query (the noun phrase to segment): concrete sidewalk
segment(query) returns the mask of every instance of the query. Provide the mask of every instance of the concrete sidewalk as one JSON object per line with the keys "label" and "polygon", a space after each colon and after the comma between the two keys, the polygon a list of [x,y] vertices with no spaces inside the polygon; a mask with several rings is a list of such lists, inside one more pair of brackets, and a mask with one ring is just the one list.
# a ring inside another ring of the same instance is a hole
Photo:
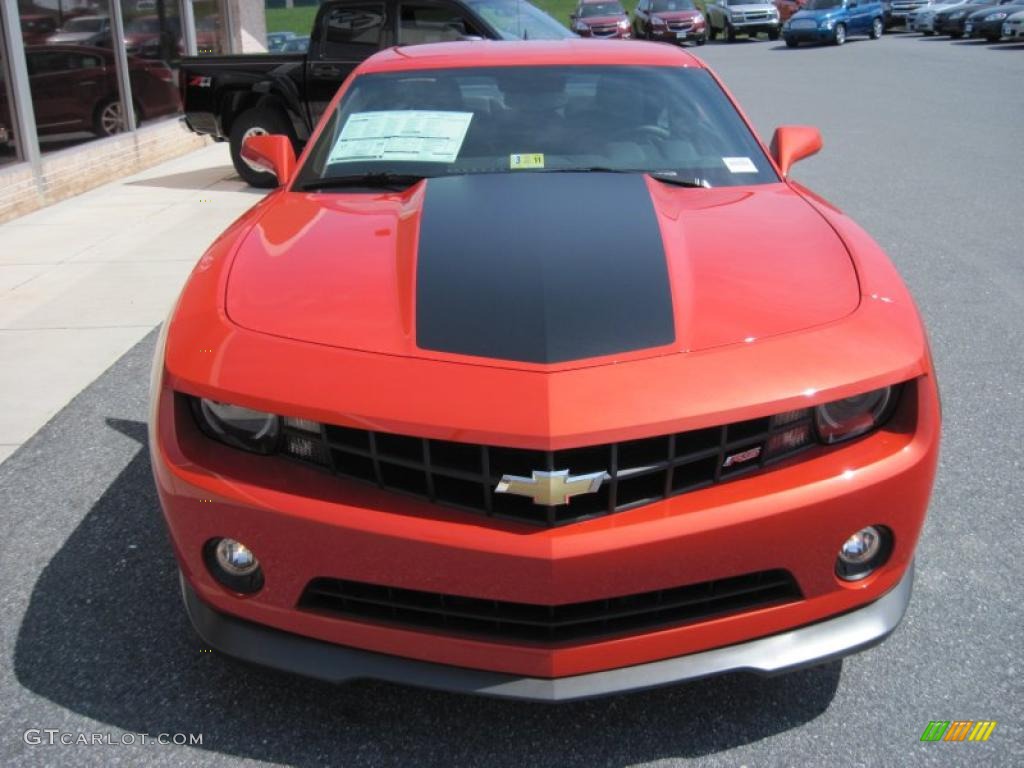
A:
{"label": "concrete sidewalk", "polygon": [[164,319],[191,268],[215,237],[263,194],[240,181],[232,168],[226,144],[211,146],[1,225],[0,230],[0,461],[4,460],[75,396]]}

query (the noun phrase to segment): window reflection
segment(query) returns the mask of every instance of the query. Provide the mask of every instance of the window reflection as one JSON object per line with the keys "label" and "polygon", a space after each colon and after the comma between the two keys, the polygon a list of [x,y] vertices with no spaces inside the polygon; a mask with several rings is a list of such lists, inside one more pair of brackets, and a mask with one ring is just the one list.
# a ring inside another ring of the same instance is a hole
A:
{"label": "window reflection", "polygon": [[218,55],[230,53],[230,44],[228,36],[228,25],[223,0],[193,0],[193,13],[196,31],[196,43],[198,55]]}

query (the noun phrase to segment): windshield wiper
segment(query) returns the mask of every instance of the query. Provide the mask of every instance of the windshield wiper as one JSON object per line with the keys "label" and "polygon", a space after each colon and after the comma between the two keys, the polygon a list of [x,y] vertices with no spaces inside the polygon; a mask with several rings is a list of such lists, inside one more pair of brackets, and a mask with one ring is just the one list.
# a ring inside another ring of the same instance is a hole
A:
{"label": "windshield wiper", "polygon": [[642,169],[627,169],[602,166],[591,166],[587,167],[556,168],[539,170],[534,172],[560,173],[585,172],[626,174],[646,174],[659,181],[674,185],[693,188],[707,188],[711,186],[704,180],[696,177],[688,179],[674,175],[668,175],[674,172]]}
{"label": "windshield wiper", "polygon": [[400,174],[388,172],[371,172],[367,173],[321,178],[304,183],[297,188],[301,191],[307,191],[359,187],[400,191],[430,176],[411,174]]}

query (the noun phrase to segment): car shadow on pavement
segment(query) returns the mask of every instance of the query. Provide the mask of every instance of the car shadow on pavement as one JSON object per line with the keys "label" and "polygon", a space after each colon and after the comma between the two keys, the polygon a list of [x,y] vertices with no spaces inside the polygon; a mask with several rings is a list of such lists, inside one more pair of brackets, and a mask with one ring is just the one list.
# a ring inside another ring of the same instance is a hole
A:
{"label": "car shadow on pavement", "polygon": [[251,187],[244,183],[231,165],[208,168],[204,168],[178,173],[139,179],[131,182],[127,182],[126,186],[140,186],[179,189],[209,190],[223,184],[232,184],[232,190],[262,196],[266,194],[266,190]]}
{"label": "car shadow on pavement", "polygon": [[206,650],[191,628],[180,603],[176,569],[151,476],[144,423],[108,418],[107,425],[138,442],[140,449],[41,572],[15,644],[14,669],[18,681],[29,690],[65,708],[128,733],[203,733],[203,749],[223,754],[301,766],[350,762],[390,765],[613,765],[676,757],[698,757],[756,741],[800,725],[821,715],[833,701],[841,675],[840,661],[770,679],[737,674],[618,697],[556,705],[486,699],[372,682],[332,685],[245,665]]}

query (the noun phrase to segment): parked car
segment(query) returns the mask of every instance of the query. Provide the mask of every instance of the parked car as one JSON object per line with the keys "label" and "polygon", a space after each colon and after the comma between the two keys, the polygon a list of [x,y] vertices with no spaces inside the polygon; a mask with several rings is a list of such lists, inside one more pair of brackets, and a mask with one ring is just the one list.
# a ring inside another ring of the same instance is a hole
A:
{"label": "parked car", "polygon": [[796,48],[800,43],[815,42],[828,42],[842,46],[850,35],[866,35],[873,39],[881,38],[884,30],[881,2],[877,0],[809,0],[805,7],[786,22],[783,33],[787,47]]}
{"label": "parked car", "polygon": [[1002,29],[1002,34],[1004,38],[1017,42],[1024,40],[1024,11],[1014,13],[1004,21]]}
{"label": "parked car", "polygon": [[936,13],[934,21],[935,32],[940,35],[947,35],[954,39],[962,38],[964,34],[964,26],[966,22],[966,17],[982,7],[989,7],[993,6],[993,0],[966,0],[966,1]]}
{"label": "parked car", "polygon": [[20,23],[24,45],[32,45],[42,43],[57,31],[57,16],[42,14],[31,14],[21,13],[20,18]]}
{"label": "parked car", "polygon": [[622,5],[616,0],[580,0],[569,17],[572,30],[581,37],[620,38],[631,38],[631,31],[629,17]]}
{"label": "parked car", "polygon": [[910,32],[909,19],[910,14],[927,5],[930,0],[890,0],[888,13],[883,14],[884,25],[886,29],[899,26],[903,26]]}
{"label": "parked car", "polygon": [[704,16],[696,7],[692,0],[640,0],[634,12],[633,24],[634,34],[636,38],[674,43],[691,41],[701,46],[707,41],[708,33]]}
{"label": "parked car", "polygon": [[1002,38],[1002,24],[1010,15],[1024,9],[1024,0],[1003,0],[997,5],[980,9],[966,17],[964,31],[965,36],[969,38],[982,38],[994,43]]}
{"label": "parked car", "polygon": [[274,177],[242,159],[240,152],[245,136],[267,133],[290,135],[297,150],[301,148],[333,94],[358,63],[381,48],[429,42],[461,40],[477,37],[496,40],[531,39],[565,39],[573,36],[565,26],[525,0],[437,0],[420,16],[408,8],[397,27],[388,22],[398,18],[399,0],[384,0],[378,13],[361,0],[328,0],[318,7],[308,53],[289,53],[186,57],[180,62],[187,124],[194,132],[209,135],[219,141],[230,141],[233,164],[241,177],[253,186],[272,187]]}
{"label": "parked car", "polygon": [[910,31],[919,32],[926,36],[935,36],[935,16],[940,12],[956,6],[962,4],[963,0],[933,0],[907,15],[907,26]]}
{"label": "parked car", "polygon": [[807,0],[772,0],[779,13],[780,21],[784,22],[799,10],[805,6]]}
{"label": "parked car", "polygon": [[266,35],[267,45],[268,52],[277,52],[281,50],[287,41],[297,37],[296,33],[289,31],[284,31],[280,32],[271,32]]}
{"label": "parked car", "polygon": [[706,4],[706,12],[710,38],[714,39],[719,33],[723,34],[729,42],[734,42],[738,33],[754,37],[760,33],[766,33],[770,40],[777,40],[780,34],[781,26],[779,11],[769,0],[714,0]]}
{"label": "parked car", "polygon": [[58,30],[45,39],[47,43],[56,44],[67,44],[102,47],[110,47],[112,41],[110,18],[105,15],[83,15],[71,18]]}
{"label": "parked car", "polygon": [[[110,49],[80,46],[47,44],[43,46],[26,46],[25,53],[37,130],[40,136],[80,132],[89,132],[99,136],[113,135],[124,130],[124,116],[120,99],[113,53]],[[129,57],[129,74],[137,122],[175,113],[180,109],[180,103],[173,73],[161,63]],[[0,88],[0,115],[7,113],[4,90]]]}
{"label": "parked car", "polygon": [[308,52],[310,41],[310,36],[296,36],[284,42],[280,50],[283,53],[304,53]]}
{"label": "parked car", "polygon": [[781,126],[768,152],[705,64],[677,46],[580,40],[464,43],[383,51],[361,65],[329,104],[299,168],[288,135],[250,136],[242,150],[281,184],[216,240],[193,269],[156,343],[147,448],[188,614],[206,648],[332,682],[368,677],[480,694],[549,701],[578,699],[739,671],[771,674],[831,661],[882,642],[898,625],[911,599],[915,554],[938,464],[941,412],[927,336],[913,298],[883,250],[847,215],[788,178],[792,164],[823,146],[816,128]]}

